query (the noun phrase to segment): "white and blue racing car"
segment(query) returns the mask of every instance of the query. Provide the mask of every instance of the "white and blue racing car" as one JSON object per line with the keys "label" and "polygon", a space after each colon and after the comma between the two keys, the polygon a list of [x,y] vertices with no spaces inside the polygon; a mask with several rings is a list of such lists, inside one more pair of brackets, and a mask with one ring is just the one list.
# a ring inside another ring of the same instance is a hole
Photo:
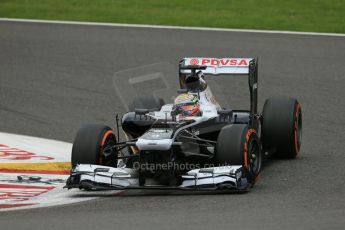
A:
{"label": "white and blue racing car", "polygon": [[[179,65],[179,74],[180,88],[173,104],[165,104],[163,100],[155,97],[140,97],[135,99],[131,106],[131,111],[122,116],[121,125],[117,123],[117,133],[105,125],[86,125],[79,130],[73,143],[72,156],[73,169],[65,187],[90,190],[107,189],[121,190],[126,189],[170,189],[193,190],[215,190],[219,189],[246,190],[254,185],[260,172],[263,158],[270,155],[286,158],[295,158],[300,151],[302,132],[302,114],[301,107],[296,99],[283,97],[266,99],[262,113],[258,112],[257,104],[258,86],[258,63],[256,58],[184,58]],[[232,110],[221,107],[215,98],[206,82],[207,77],[214,75],[247,75],[250,95],[250,108],[246,110]],[[125,132],[126,141],[119,141],[119,126]]]}

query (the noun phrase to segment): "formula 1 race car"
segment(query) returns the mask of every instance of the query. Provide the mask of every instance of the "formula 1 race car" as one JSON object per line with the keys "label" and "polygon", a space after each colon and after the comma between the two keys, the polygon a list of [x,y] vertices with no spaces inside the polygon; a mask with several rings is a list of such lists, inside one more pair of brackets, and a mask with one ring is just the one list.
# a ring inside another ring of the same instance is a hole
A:
{"label": "formula 1 race car", "polygon": [[[254,185],[260,172],[263,158],[272,155],[284,158],[295,158],[300,151],[302,132],[302,114],[301,107],[296,99],[283,97],[266,99],[262,113],[258,113],[257,109],[258,87],[258,63],[256,58],[185,58],[180,61],[179,68],[179,76],[180,88],[173,104],[165,104],[162,99],[147,96],[136,98],[130,107],[130,111],[122,116],[121,126],[117,117],[117,133],[105,125],[86,125],[79,130],[73,143],[72,156],[72,171],[66,185],[67,188],[76,188],[88,190],[109,189],[161,189],[206,190],[226,189],[235,190],[246,190]],[[250,110],[237,110],[225,109],[218,104],[205,80],[209,75],[237,75],[248,76],[248,81],[250,97]],[[119,141],[119,129],[120,125],[125,134],[126,141]]]}

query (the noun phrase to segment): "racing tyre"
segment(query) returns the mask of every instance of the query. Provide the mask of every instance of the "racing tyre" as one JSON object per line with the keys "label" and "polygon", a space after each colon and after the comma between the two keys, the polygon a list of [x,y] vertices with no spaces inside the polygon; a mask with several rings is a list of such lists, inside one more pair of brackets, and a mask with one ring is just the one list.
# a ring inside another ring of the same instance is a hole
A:
{"label": "racing tyre", "polygon": [[150,111],[159,111],[161,108],[165,103],[163,99],[152,96],[140,96],[142,97],[138,97],[134,98],[133,102],[129,105],[129,111],[135,111],[135,109],[147,109]]}
{"label": "racing tyre", "polygon": [[296,99],[292,98],[286,98],[283,97],[279,98],[270,98],[266,100],[263,109],[263,113],[262,136],[263,146],[265,150],[275,152],[275,155],[282,158],[295,158],[298,154],[300,150],[302,138],[302,113],[301,106]]}
{"label": "racing tyre", "polygon": [[232,124],[226,126],[222,128],[219,134],[216,147],[216,161],[221,165],[242,165],[247,172],[249,176],[249,182],[254,183],[256,178],[259,174],[261,169],[262,158],[261,153],[261,146],[260,141],[255,130],[253,129],[249,129],[247,124]]}
{"label": "racing tyre", "polygon": [[116,137],[112,130],[107,126],[101,125],[91,124],[84,126],[78,131],[74,141],[72,149],[71,161],[73,167],[77,164],[88,164],[103,165],[115,167],[117,166],[117,153],[104,154],[103,150],[109,146],[113,146],[117,141]]}

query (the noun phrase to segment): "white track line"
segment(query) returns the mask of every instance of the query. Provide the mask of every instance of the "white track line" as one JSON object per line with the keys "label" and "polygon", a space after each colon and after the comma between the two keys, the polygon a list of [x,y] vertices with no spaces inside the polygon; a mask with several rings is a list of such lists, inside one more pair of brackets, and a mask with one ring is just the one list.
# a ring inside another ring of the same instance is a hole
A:
{"label": "white track line", "polygon": [[121,27],[138,28],[147,28],[164,29],[187,30],[207,31],[222,32],[235,32],[254,33],[277,34],[301,35],[325,36],[345,37],[345,34],[339,33],[328,33],[306,32],[285,31],[273,30],[266,30],[244,29],[235,29],[219,28],[197,27],[170,26],[158,25],[135,24],[115,23],[107,23],[91,22],[71,21],[49,20],[24,19],[4,18],[0,18],[0,21],[9,22],[15,22],[38,23],[62,24],[73,25],[97,26]]}

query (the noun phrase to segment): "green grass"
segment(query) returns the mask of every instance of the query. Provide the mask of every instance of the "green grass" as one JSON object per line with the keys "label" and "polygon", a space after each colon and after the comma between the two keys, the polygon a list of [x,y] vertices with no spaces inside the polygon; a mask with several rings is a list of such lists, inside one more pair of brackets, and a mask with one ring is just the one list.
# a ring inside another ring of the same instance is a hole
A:
{"label": "green grass", "polygon": [[233,28],[256,29],[284,30],[326,32],[345,33],[345,0],[212,0],[101,0],[0,0],[0,17],[42,19],[89,21],[145,24],[168,25],[213,27]]}

